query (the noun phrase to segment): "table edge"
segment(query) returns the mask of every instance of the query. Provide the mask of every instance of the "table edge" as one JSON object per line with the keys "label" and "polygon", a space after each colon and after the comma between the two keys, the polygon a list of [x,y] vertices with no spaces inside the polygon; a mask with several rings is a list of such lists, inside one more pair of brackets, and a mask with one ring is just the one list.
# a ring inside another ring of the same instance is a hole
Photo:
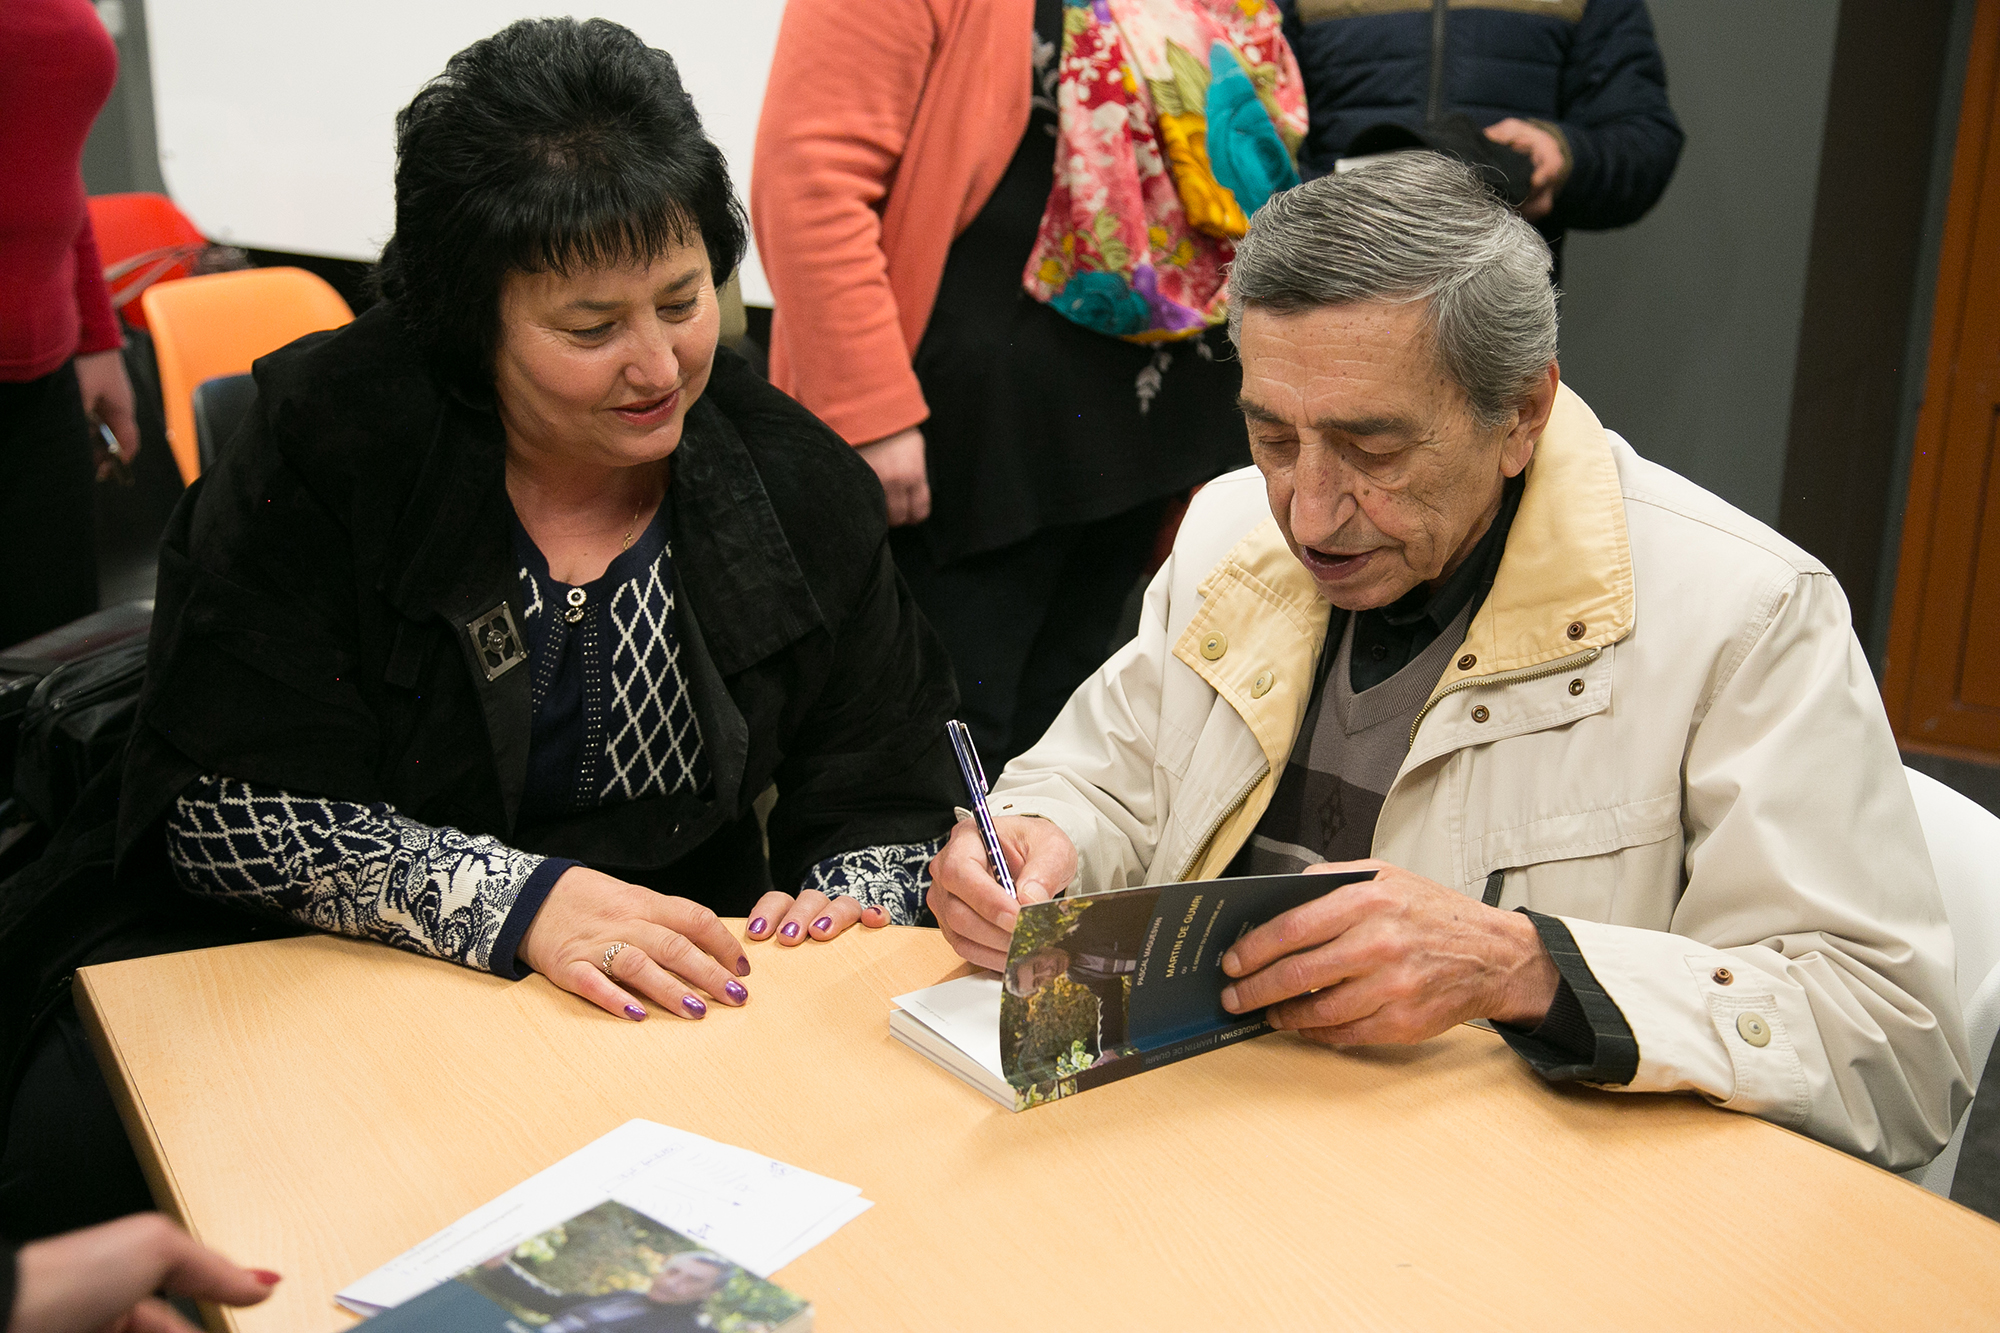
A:
{"label": "table edge", "polygon": [[[135,1087],[121,1048],[105,1023],[93,987],[92,968],[78,968],[72,983],[73,1003],[156,1207],[199,1241],[200,1237],[189,1216],[185,1200],[166,1162],[157,1133]],[[215,1333],[236,1333],[237,1325],[226,1308],[207,1302],[197,1302],[204,1324]]]}

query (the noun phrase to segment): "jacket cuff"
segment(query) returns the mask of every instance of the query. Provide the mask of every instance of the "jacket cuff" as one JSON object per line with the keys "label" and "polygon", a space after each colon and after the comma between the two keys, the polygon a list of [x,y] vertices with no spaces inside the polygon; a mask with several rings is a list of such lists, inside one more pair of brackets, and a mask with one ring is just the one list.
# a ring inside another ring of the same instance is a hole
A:
{"label": "jacket cuff", "polygon": [[1002,793],[996,791],[989,800],[994,817],[1027,817],[1044,819],[1053,824],[1065,835],[1077,852],[1077,871],[1068,884],[1055,889],[1053,897],[1071,896],[1129,886],[1107,874],[1098,873],[1091,863],[1091,853],[1101,835],[1099,827],[1089,814],[1061,800],[1039,799],[1029,790],[1012,790]]}
{"label": "jacket cuff", "polygon": [[[802,404],[852,446],[866,445],[923,423],[931,415],[909,353],[895,324],[847,338],[846,355],[837,365],[829,362],[823,348],[826,337],[811,338],[811,324],[786,318],[782,294],[771,332],[770,382]],[[795,338],[804,335],[810,345],[795,347]]]}
{"label": "jacket cuff", "polygon": [[522,885],[494,943],[488,961],[489,971],[508,980],[523,980],[532,970],[516,958],[519,944],[555,883],[563,873],[581,863],[560,858],[545,858]]}
{"label": "jacket cuff", "polygon": [[1629,1084],[1638,1070],[1638,1047],[1629,1022],[1587,964],[1568,926],[1557,918],[1518,908],[1534,925],[1559,974],[1558,993],[1543,1021],[1532,1031],[1495,1022],[1495,1031],[1543,1077],[1552,1081],[1584,1081],[1615,1086]]}

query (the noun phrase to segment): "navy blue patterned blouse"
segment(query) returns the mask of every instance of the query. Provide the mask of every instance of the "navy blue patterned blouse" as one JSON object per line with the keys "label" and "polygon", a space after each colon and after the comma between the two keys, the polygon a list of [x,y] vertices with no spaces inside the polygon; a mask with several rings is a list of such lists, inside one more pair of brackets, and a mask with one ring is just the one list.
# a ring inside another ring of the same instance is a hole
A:
{"label": "navy blue patterned blouse", "polygon": [[[576,862],[518,851],[491,837],[418,823],[383,803],[356,803],[302,796],[271,786],[208,774],[180,796],[166,826],[168,853],[182,883],[194,892],[244,901],[329,932],[362,937],[516,978],[527,973],[515,955],[520,939],[556,879]],[[700,795],[712,782],[676,639],[669,506],[663,504],[642,536],[593,582],[579,587],[559,583],[517,519],[514,532],[531,676],[532,725],[523,817],[546,817],[686,790]],[[928,865],[942,841],[864,849],[829,858],[810,870],[802,887],[882,906],[897,925],[917,922],[928,888]]]}

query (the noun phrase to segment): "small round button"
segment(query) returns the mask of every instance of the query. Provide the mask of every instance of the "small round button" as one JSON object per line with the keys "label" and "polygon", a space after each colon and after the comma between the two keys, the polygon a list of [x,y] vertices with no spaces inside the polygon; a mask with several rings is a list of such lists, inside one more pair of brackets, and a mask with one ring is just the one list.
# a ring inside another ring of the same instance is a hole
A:
{"label": "small round button", "polygon": [[1586,632],[1586,625],[1580,621],[1569,623],[1566,631],[1568,639],[1579,640]]}
{"label": "small round button", "polygon": [[1200,648],[1201,655],[1208,660],[1213,661],[1222,658],[1227,650],[1227,640],[1225,635],[1213,632],[1201,641]]}
{"label": "small round button", "polygon": [[567,601],[569,605],[579,607],[584,605],[587,599],[587,594],[582,587],[572,587],[567,594]]}
{"label": "small round button", "polygon": [[1251,693],[1253,698],[1261,698],[1269,693],[1275,682],[1274,672],[1265,671],[1252,682]]}
{"label": "small round button", "polygon": [[1767,1045],[1771,1038],[1771,1032],[1766,1022],[1755,1013],[1745,1012],[1736,1019],[1736,1029],[1743,1040],[1751,1046],[1761,1048]]}
{"label": "small round button", "polygon": [[1472,720],[1477,723],[1484,723],[1490,718],[1489,710],[1483,705],[1473,707],[1471,711]]}
{"label": "small round button", "polygon": [[1581,695],[1585,689],[1585,682],[1580,679],[1573,679],[1569,684],[1568,689],[1569,693],[1573,696]]}
{"label": "small round button", "polygon": [[1711,976],[1715,984],[1727,986],[1733,983],[1733,973],[1727,968],[1717,968]]}
{"label": "small round button", "polygon": [[1456,664],[1459,670],[1464,671],[1472,669],[1476,664],[1477,659],[1474,654],[1467,653],[1459,658]]}

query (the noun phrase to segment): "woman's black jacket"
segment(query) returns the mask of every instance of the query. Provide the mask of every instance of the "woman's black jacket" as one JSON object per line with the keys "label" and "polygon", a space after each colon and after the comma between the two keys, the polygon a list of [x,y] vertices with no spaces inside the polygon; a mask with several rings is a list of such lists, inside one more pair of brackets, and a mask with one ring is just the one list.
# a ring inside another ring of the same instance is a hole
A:
{"label": "woman's black jacket", "polygon": [[[668,486],[679,643],[714,783],[708,793],[654,797],[530,825],[519,821],[530,734],[529,673],[500,606],[523,624],[497,415],[440,390],[411,351],[390,308],[378,307],[342,330],[305,338],[257,362],[257,413],[175,517],[163,545],[148,679],[126,768],[119,824],[120,852],[140,845],[190,779],[208,771],[323,796],[392,803],[403,814],[579,862],[737,915],[773,884],[792,892],[815,862],[840,851],[936,838],[950,826],[959,781],[943,728],[958,702],[946,656],[900,580],[886,546],[885,504],[873,474],[835,434],[726,350],[718,350],[708,389],[689,410]],[[769,866],[752,802],[774,782],[780,795],[768,823]]]}
{"label": "woman's black jacket", "polygon": [[[0,887],[0,1124],[35,1035],[66,1003],[73,969],[88,964],[301,932],[298,923],[261,917],[181,890],[166,864],[161,828],[176,796],[198,774],[216,772],[325,796],[392,802],[408,816],[568,858],[738,914],[772,881],[790,891],[821,857],[862,846],[923,841],[945,832],[962,790],[943,730],[957,698],[942,647],[912,603],[886,552],[884,500],[872,473],[833,433],[726,351],[718,352],[708,391],[690,408],[669,484],[680,649],[714,779],[705,797],[657,797],[532,827],[518,823],[531,720],[526,666],[489,675],[465,626],[504,601],[521,624],[520,583],[511,558],[501,430],[496,415],[438,390],[383,307],[337,332],[310,336],[257,362],[255,416],[178,506],[164,539],[147,681],[124,764],[93,779],[41,858]],[[775,781],[767,867],[752,802]]]}

